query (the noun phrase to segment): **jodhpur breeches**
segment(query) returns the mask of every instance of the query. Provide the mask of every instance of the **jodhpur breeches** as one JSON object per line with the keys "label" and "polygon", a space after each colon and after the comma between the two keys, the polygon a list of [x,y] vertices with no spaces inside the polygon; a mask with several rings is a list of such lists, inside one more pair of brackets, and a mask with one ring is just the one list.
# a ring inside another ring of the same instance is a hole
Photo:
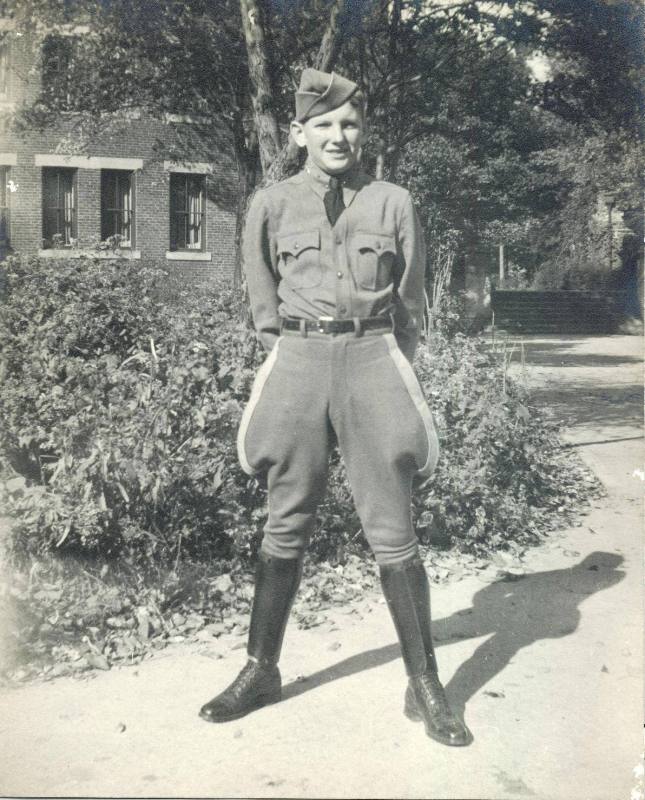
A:
{"label": "jodhpur breeches", "polygon": [[261,550],[278,558],[298,558],[306,547],[314,525],[316,508],[325,495],[330,447],[335,433],[347,470],[355,505],[367,538],[379,565],[409,560],[418,550],[411,518],[411,491],[414,474],[429,475],[436,465],[439,449],[433,418],[411,366],[398,347],[394,334],[377,331],[331,335],[312,332],[304,336],[284,331],[258,372],[238,433],[238,455],[243,469],[249,474],[266,473],[269,494],[268,513]]}

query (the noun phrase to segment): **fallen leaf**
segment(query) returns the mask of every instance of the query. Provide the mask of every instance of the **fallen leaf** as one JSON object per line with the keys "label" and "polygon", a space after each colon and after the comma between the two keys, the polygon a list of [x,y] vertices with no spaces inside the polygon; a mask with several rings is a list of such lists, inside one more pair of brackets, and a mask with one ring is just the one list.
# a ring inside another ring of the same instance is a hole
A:
{"label": "fallen leaf", "polygon": [[224,593],[228,592],[233,584],[230,574],[224,574],[212,581],[212,587],[217,591]]}
{"label": "fallen leaf", "polygon": [[144,641],[148,640],[150,633],[150,621],[148,609],[144,605],[136,610],[136,618],[138,626],[138,636]]}
{"label": "fallen leaf", "polygon": [[127,620],[123,617],[109,617],[106,619],[106,623],[110,628],[120,629],[127,628],[128,624]]}
{"label": "fallen leaf", "polygon": [[208,633],[210,636],[215,637],[219,636],[226,632],[226,626],[221,622],[216,622],[208,624],[204,627],[203,631]]}
{"label": "fallen leaf", "polygon": [[536,793],[520,778],[511,777],[502,771],[498,771],[496,777],[499,783],[501,783],[505,791],[515,796],[520,795],[533,795]]}
{"label": "fallen leaf", "polygon": [[245,634],[248,630],[248,624],[236,624],[232,630],[231,629],[231,634],[235,636],[240,636]]}
{"label": "fallen leaf", "polygon": [[104,670],[110,670],[110,665],[107,659],[104,655],[90,652],[85,657],[89,665],[94,668]]}
{"label": "fallen leaf", "polygon": [[502,582],[513,582],[518,581],[525,577],[525,572],[498,571],[497,575],[498,579]]}

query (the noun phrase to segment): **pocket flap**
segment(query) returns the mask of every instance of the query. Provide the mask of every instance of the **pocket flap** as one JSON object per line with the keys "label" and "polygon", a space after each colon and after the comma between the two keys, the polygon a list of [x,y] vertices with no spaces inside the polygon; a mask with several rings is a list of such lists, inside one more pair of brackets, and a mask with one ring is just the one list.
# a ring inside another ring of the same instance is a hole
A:
{"label": "pocket flap", "polygon": [[288,253],[297,258],[302,251],[311,248],[320,249],[320,232],[317,230],[311,230],[277,238],[277,250],[279,254]]}
{"label": "pocket flap", "polygon": [[357,233],[354,237],[355,244],[358,250],[370,250],[377,253],[388,252],[396,255],[396,247],[394,237],[385,234]]}

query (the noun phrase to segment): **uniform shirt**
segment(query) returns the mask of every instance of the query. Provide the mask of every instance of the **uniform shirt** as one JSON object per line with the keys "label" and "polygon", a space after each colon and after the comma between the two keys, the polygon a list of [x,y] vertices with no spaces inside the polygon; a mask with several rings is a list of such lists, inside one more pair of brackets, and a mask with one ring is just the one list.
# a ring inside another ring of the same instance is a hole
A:
{"label": "uniform shirt", "polygon": [[391,183],[374,179],[355,169],[341,175],[345,208],[333,228],[328,221],[323,200],[330,177],[309,162],[302,172],[256,193],[249,209],[243,239],[243,259],[254,323],[263,346],[269,351],[279,335],[281,317],[316,319],[322,316],[345,319],[394,314],[396,338],[406,357],[412,361],[424,308],[424,279],[426,256],[422,230],[408,191]]}

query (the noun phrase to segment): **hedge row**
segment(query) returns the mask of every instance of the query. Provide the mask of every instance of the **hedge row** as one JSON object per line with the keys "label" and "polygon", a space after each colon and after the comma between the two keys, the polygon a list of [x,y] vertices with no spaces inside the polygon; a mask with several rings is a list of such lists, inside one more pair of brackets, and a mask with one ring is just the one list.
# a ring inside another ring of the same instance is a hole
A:
{"label": "hedge row", "polygon": [[[172,284],[170,276],[157,266],[124,261],[10,259],[6,264],[6,294],[0,310],[0,452],[5,510],[15,519],[12,547],[15,556],[54,550],[127,557],[137,561],[249,557],[256,547],[265,514],[265,490],[241,471],[236,459],[235,434],[255,371],[263,356],[247,323],[240,299],[224,286],[188,291]],[[438,331],[421,346],[416,367],[435,414],[445,453],[434,476],[418,487],[414,499],[420,537],[434,536],[438,542],[478,551],[536,539],[554,509],[570,506],[582,492],[578,474],[564,458],[554,430],[529,406],[521,389],[507,380],[503,360],[478,339]],[[345,550],[365,548],[341,462],[334,453],[328,496],[322,507],[312,551],[319,558],[340,557]]]}

